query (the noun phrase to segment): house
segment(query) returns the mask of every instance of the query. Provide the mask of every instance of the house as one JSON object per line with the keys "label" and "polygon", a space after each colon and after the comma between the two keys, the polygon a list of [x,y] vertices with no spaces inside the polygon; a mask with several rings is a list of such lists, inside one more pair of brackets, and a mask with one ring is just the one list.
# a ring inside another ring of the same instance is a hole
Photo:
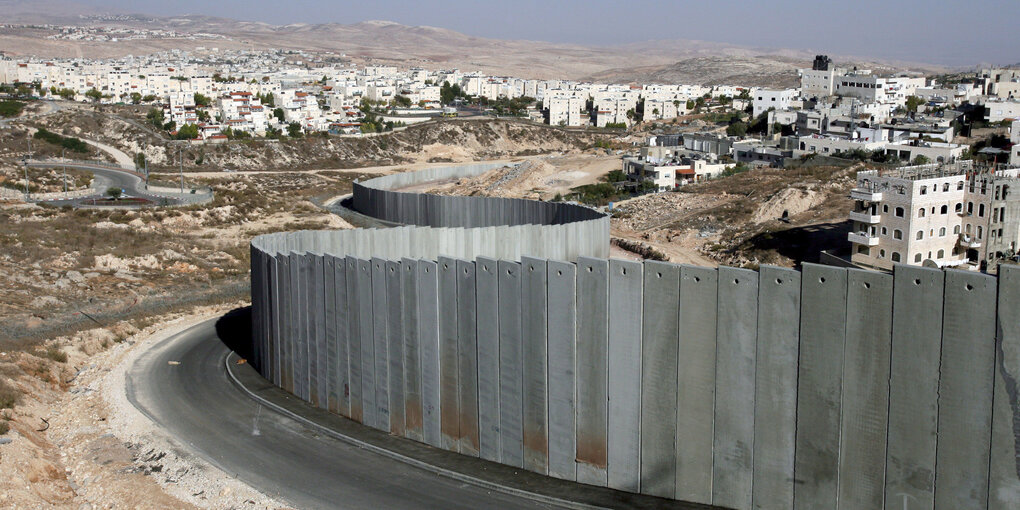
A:
{"label": "house", "polygon": [[849,215],[854,227],[847,237],[852,246],[851,262],[859,265],[889,270],[897,263],[920,265],[927,261],[939,267],[963,267],[974,269],[991,269],[1000,261],[1015,256],[1020,235],[1020,168],[974,168],[969,161],[951,164],[932,164],[903,167],[888,171],[869,170],[858,172],[856,187],[850,192],[855,205]]}
{"label": "house", "polygon": [[770,109],[783,110],[790,108],[793,100],[797,96],[797,91],[793,89],[773,90],[775,89],[758,89],[753,96],[753,116],[756,117]]}

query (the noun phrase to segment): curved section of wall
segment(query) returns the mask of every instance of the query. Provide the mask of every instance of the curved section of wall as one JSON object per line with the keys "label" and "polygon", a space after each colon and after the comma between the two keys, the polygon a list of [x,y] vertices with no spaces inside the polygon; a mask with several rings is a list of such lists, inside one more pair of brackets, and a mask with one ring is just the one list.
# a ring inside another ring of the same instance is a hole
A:
{"label": "curved section of wall", "polygon": [[[893,275],[806,264],[802,272],[767,266],[758,271],[604,259],[588,244],[560,252],[555,234],[608,236],[606,218],[581,211],[498,218],[497,213],[461,214],[451,204],[472,204],[473,198],[431,207],[431,199],[391,190],[421,182],[413,175],[401,174],[358,184],[354,202],[359,211],[430,226],[338,232],[302,232],[261,236],[252,241],[253,363],[265,377],[308,402],[364,424],[437,447],[583,483],[732,508],[903,508],[1017,508],[1020,483],[1015,428],[1020,416],[1020,268],[1004,266],[998,278],[975,273],[900,266]],[[482,206],[483,210],[513,211],[516,206]],[[550,225],[514,225],[538,217]]]}

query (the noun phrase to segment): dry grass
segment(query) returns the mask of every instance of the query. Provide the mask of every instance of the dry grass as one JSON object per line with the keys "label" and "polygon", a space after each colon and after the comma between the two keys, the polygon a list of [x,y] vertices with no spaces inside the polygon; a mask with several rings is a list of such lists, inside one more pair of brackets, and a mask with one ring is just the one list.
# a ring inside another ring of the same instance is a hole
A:
{"label": "dry grass", "polygon": [[21,394],[19,390],[4,380],[0,378],[0,409],[12,409],[17,404],[20,399]]}

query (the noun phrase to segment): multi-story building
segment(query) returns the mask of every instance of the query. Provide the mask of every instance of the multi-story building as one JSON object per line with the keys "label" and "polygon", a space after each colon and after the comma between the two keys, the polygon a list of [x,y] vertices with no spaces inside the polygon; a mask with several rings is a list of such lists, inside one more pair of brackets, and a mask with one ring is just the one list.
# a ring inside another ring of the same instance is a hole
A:
{"label": "multi-story building", "polygon": [[584,101],[580,97],[572,96],[558,96],[549,98],[546,105],[548,109],[548,124],[555,126],[582,126],[582,120],[581,111],[584,105]]}
{"label": "multi-story building", "polygon": [[268,117],[266,109],[258,98],[254,98],[250,92],[235,92],[224,96],[220,101],[220,109],[223,123],[232,130],[250,132],[261,136],[265,134],[268,127]]}
{"label": "multi-story building", "polygon": [[851,261],[859,265],[889,270],[897,263],[920,265],[927,262],[939,267],[965,266],[976,269],[993,269],[1000,260],[1015,256],[1020,233],[1020,180],[1016,168],[975,170],[967,161],[955,164],[911,166],[883,172],[872,170],[859,172],[857,186],[850,192],[855,205],[849,216],[853,226],[848,238],[852,245]]}
{"label": "multi-story building", "polygon": [[758,89],[753,96],[753,115],[756,117],[770,109],[781,110],[790,108],[794,97],[796,97],[797,91],[793,89],[774,90],[770,89]]}

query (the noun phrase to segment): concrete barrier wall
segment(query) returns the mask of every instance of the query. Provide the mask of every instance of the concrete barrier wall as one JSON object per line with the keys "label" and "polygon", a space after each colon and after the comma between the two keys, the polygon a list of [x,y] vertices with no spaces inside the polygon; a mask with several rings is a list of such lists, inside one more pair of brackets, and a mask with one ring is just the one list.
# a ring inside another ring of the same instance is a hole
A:
{"label": "concrete barrier wall", "polygon": [[252,242],[253,362],[265,377],[308,402],[377,429],[449,450],[581,483],[737,509],[1016,508],[1020,505],[1020,382],[1020,266],[1002,266],[999,278],[969,272],[897,266],[893,275],[807,264],[801,272],[768,266],[756,271],[724,267],[715,269],[648,261],[641,263],[581,255],[569,262],[525,253],[512,260],[478,246],[448,256],[434,246],[467,242],[466,229],[401,228],[333,233],[300,232],[260,237]]}

